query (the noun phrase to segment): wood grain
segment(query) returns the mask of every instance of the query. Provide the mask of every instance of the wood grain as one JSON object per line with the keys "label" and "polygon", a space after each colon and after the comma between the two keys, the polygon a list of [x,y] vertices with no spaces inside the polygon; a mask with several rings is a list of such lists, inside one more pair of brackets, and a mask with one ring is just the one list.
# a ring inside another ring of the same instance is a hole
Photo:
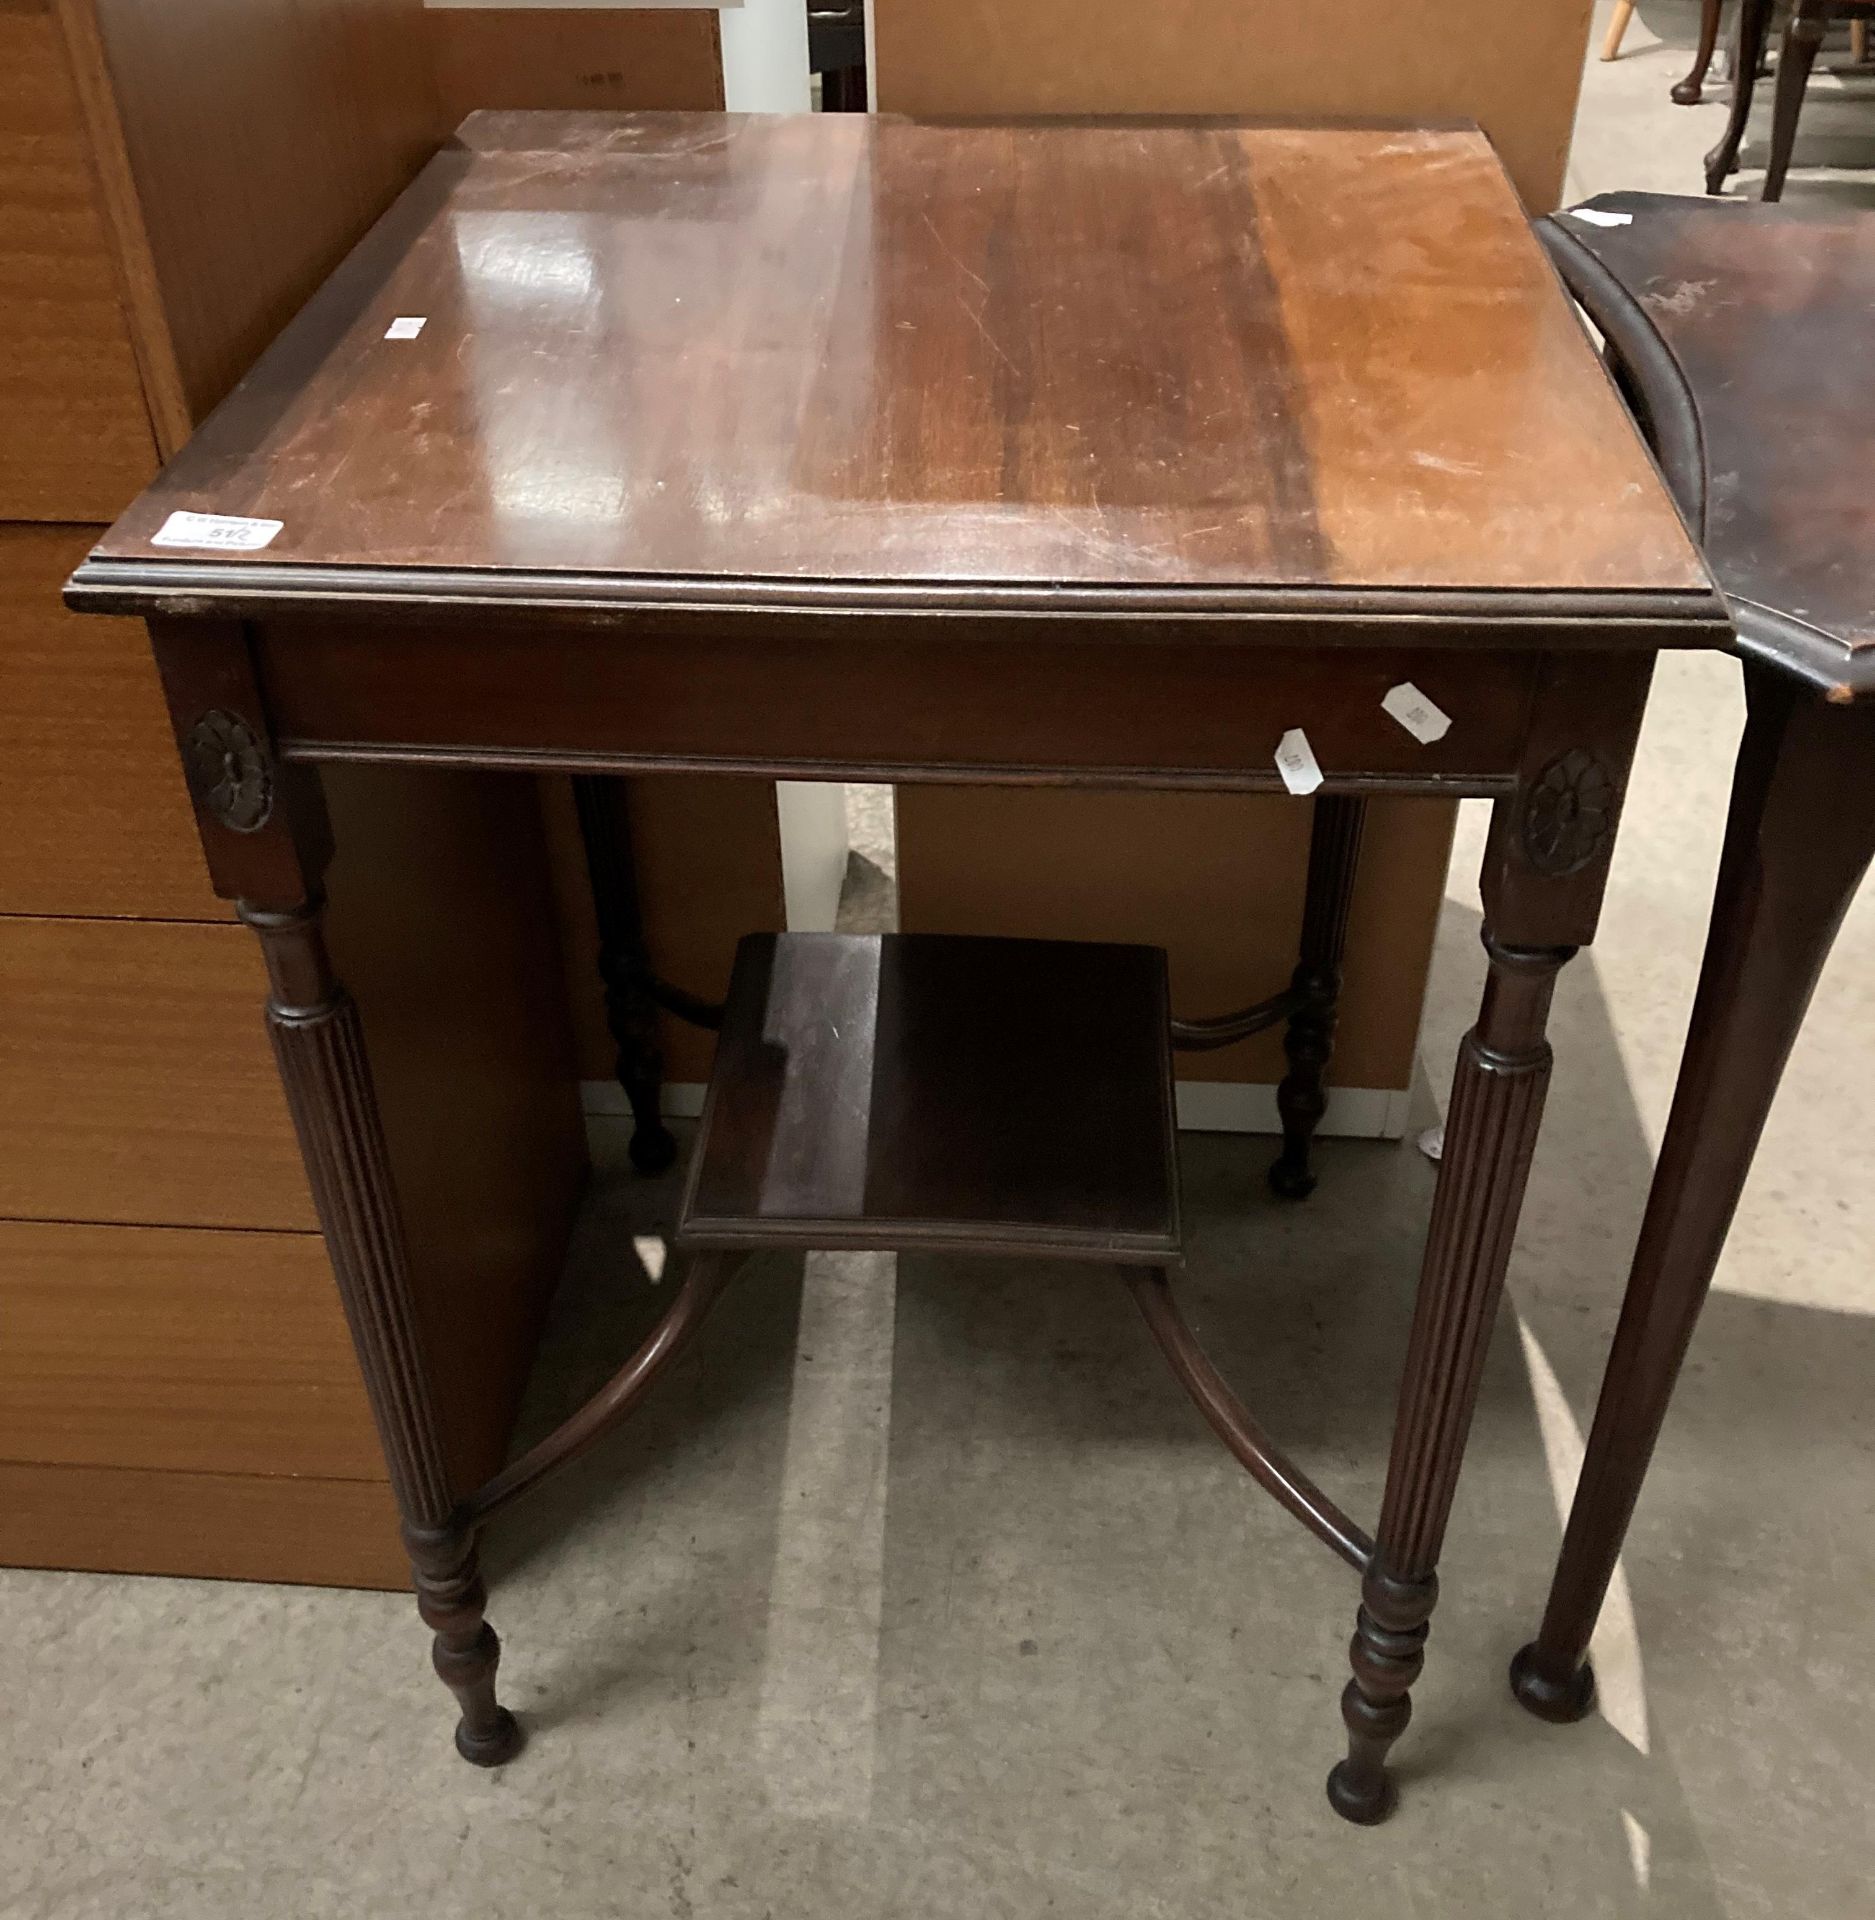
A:
{"label": "wood grain", "polygon": [[2,1221],[0,1236],[0,1460],[195,1473],[302,1475],[340,1479],[383,1479],[384,1469],[321,1239],[317,1235],[236,1233]]}
{"label": "wood grain", "polygon": [[[362,1010],[409,1247],[412,1294],[433,1372],[444,1449],[458,1490],[477,1483],[499,1466],[563,1258],[587,1168],[565,989],[534,784],[528,777],[347,768],[326,775],[326,794],[340,849],[328,879],[330,943]],[[258,1026],[258,999],[245,1018]]]}
{"label": "wood grain", "polygon": [[126,270],[128,294],[164,453],[172,453],[439,143],[448,130],[431,76],[421,0],[376,0],[365,6],[314,0],[58,0]]}
{"label": "wood grain", "polygon": [[1334,6],[1259,6],[1250,13],[1236,0],[1038,0],[876,0],[873,17],[881,110],[918,114],[1267,114],[1312,119],[1372,115],[1416,120],[1473,119],[1481,122],[1532,210],[1547,211],[1561,194],[1593,0],[1341,0]]}
{"label": "wood grain", "polygon": [[207,881],[157,676],[141,622],[76,618],[63,609],[58,590],[93,542],[90,530],[16,525],[0,528],[0,914],[211,920],[228,916]]}
{"label": "wood grain", "polygon": [[442,102],[452,124],[479,109],[684,108],[717,109],[724,104],[718,15],[707,9],[476,8],[430,10],[426,21]]}
{"label": "wood grain", "polygon": [[258,1012],[265,998],[264,974],[250,938],[239,927],[35,918],[0,919],[0,1081],[9,1096],[0,1106],[0,1218],[310,1230],[317,1224]]}
{"label": "wood grain", "polygon": [[155,445],[87,153],[85,131],[54,18],[41,0],[0,0],[0,422],[0,520],[110,521],[156,472]]}
{"label": "wood grain", "polygon": [[[1282,797],[1168,793],[1008,792],[981,787],[905,787],[898,795],[901,924],[907,931],[991,933],[1017,937],[1153,942],[1169,950],[1175,1012],[1186,1018],[1221,1013],[1283,987],[1294,968],[1308,851],[1309,809]],[[1369,801],[1362,863],[1351,917],[1332,1080],[1347,1087],[1404,1088],[1410,1084],[1421,1003],[1454,815],[1444,802],[1377,797]],[[1274,1084],[1284,1072],[1281,1031],[1273,1030],[1217,1052],[1179,1054],[1178,1079]]]}
{"label": "wood grain", "polygon": [[335,1480],[0,1463],[0,1564],[409,1591],[410,1577],[391,1490],[384,1480]]}
{"label": "wood grain", "polygon": [[[1151,611],[1168,595],[1321,587],[1362,605],[1385,593],[1709,594],[1697,556],[1487,144],[1476,132],[1232,127],[934,126],[866,116],[546,115],[479,115],[161,480],[106,538],[108,557],[148,562],[150,536],[175,508],[276,518],[284,528],[262,555],[193,568],[206,578],[315,567],[425,568],[538,601],[557,574],[599,578],[612,604],[698,581],[732,587],[740,603],[784,603],[813,583],[832,583],[841,604],[903,588],[954,611],[1077,589],[1081,609]],[[1288,245],[1293,207],[1333,206],[1332,245]],[[429,316],[419,341],[383,338],[397,314]],[[1382,448],[1358,427],[1368,414],[1402,435]],[[1409,369],[1420,390],[1402,407],[1393,388]]]}

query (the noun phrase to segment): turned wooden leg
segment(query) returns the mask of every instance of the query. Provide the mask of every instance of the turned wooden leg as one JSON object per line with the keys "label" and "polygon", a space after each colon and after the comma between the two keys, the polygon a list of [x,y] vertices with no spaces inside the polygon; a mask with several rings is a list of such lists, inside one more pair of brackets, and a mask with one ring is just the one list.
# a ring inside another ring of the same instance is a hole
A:
{"label": "turned wooden leg", "polygon": [[1699,36],[1694,63],[1687,75],[1670,89],[1670,97],[1676,104],[1687,105],[1697,104],[1702,100],[1703,85],[1714,55],[1721,19],[1723,0],[1702,0]]}
{"label": "turned wooden leg", "polygon": [[321,931],[322,904],[316,899],[284,912],[240,904],[239,913],[261,938],[271,983],[267,1016],[278,1064],[404,1525],[422,1617],[435,1633],[434,1665],[462,1707],[455,1741],[464,1758],[488,1767],[509,1759],[520,1743],[519,1725],[494,1697],[499,1643],[484,1618],[486,1595],[479,1575],[474,1534],[458,1514],[415,1320],[402,1229],[357,1008],[333,975]]}
{"label": "turned wooden leg", "polygon": [[1746,670],[1750,713],[1735,780],[1707,947],[1674,1102],[1540,1635],[1512,1663],[1512,1690],[1529,1711],[1554,1722],[1581,1718],[1595,1697],[1586,1652],[1677,1378],[1782,1072],[1839,924],[1875,848],[1875,709],[1833,706],[1769,668]]}
{"label": "turned wooden leg", "polygon": [[1795,0],[1783,41],[1777,70],[1770,152],[1762,195],[1765,202],[1781,201],[1807,84],[1827,29],[1831,8],[1830,0]]}
{"label": "turned wooden leg", "polygon": [[1328,1104],[1326,1072],[1332,1058],[1348,918],[1357,873],[1366,802],[1358,797],[1323,795],[1315,800],[1300,956],[1291,989],[1302,1001],[1288,1021],[1284,1043],[1288,1067],[1276,1096],[1283,1129],[1283,1148],[1268,1172],[1272,1188],[1285,1198],[1305,1198],[1317,1184],[1311,1168],[1312,1140]]}
{"label": "turned wooden leg", "polygon": [[676,1142],[662,1119],[663,1059],[659,1035],[659,1018],[646,946],[622,782],[598,776],[574,776],[573,786],[600,936],[598,964],[604,987],[608,1025],[616,1048],[616,1074],[631,1107],[634,1125],[629,1151],[634,1166],[648,1175],[669,1168],[676,1156]]}
{"label": "turned wooden leg", "polygon": [[436,1634],[435,1665],[461,1704],[458,1750],[478,1764],[495,1765],[518,1749],[520,1730],[494,1697],[498,1643],[485,1621],[473,1525],[454,1493],[417,1324],[401,1220],[358,1010],[334,974],[323,936],[321,880],[334,849],[317,774],[277,759],[245,629],[222,619],[159,620],[148,624],[208,868],[216,889],[259,937],[269,979],[268,1025],[309,1181],[411,1553],[421,1613]]}
{"label": "turned wooden leg", "polygon": [[1349,1752],[1328,1778],[1330,1804],[1348,1819],[1369,1824],[1386,1818],[1396,1798],[1385,1761],[1408,1722],[1438,1589],[1436,1573],[1533,1155],[1552,1064],[1546,1024],[1558,970],[1594,933],[1652,663],[1587,655],[1546,661],[1514,794],[1495,805],[1481,880],[1489,971],[1477,1022],[1460,1047],[1396,1418],[1386,1486],[1350,1652],[1353,1675],[1342,1700]]}
{"label": "turned wooden leg", "polygon": [[1437,1590],[1436,1569],[1551,1072],[1545,1025],[1556,973],[1574,949],[1505,947],[1487,933],[1490,972],[1478,1023],[1461,1045],[1380,1522],[1350,1651],[1353,1675],[1341,1703],[1349,1735],[1349,1755],[1329,1775],[1328,1798],[1342,1816],[1367,1825],[1386,1818],[1396,1798],[1384,1761],[1411,1717],[1410,1689],[1419,1675]]}
{"label": "turned wooden leg", "polygon": [[1755,87],[1763,59],[1775,0],[1740,0],[1733,66],[1733,93],[1726,130],[1705,161],[1705,184],[1708,194],[1720,194],[1729,175],[1736,170],[1740,148],[1748,125]]}

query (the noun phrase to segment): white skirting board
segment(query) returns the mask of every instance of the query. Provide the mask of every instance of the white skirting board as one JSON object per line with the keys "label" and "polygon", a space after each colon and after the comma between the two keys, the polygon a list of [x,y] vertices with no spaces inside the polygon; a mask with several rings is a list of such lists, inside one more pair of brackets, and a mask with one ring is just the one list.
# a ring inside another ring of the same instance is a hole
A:
{"label": "white skirting board", "polygon": [[[1281,1134],[1274,1085],[1208,1082],[1179,1082],[1176,1089],[1181,1131],[1268,1135]],[[1331,1087],[1330,1105],[1317,1137],[1400,1140],[1406,1132],[1410,1094],[1405,1090]],[[613,1081],[582,1082],[583,1107],[588,1121],[629,1118],[629,1107],[621,1088]],[[670,1118],[696,1118],[701,1112],[704,1090],[700,1083],[668,1083],[663,1090],[663,1112]]]}

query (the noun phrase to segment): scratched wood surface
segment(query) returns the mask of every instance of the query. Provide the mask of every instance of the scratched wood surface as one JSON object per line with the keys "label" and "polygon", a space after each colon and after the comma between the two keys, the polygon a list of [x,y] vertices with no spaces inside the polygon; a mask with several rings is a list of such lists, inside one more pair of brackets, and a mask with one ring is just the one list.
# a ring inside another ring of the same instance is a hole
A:
{"label": "scratched wood surface", "polygon": [[[576,572],[690,579],[912,583],[967,597],[984,583],[1071,584],[1139,604],[1157,587],[1704,592],[1701,565],[1483,137],[1474,131],[1153,125],[973,127],[875,117],[476,115],[323,298],[105,542],[106,556],[139,561],[172,508],[279,519],[283,531],[247,562]],[[426,320],[416,340],[384,338],[397,316]]]}

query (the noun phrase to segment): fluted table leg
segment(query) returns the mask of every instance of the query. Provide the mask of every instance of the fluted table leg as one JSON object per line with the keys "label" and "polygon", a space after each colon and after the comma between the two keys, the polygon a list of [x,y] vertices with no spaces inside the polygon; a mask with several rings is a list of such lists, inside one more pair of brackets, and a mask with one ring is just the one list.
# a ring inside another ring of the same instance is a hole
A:
{"label": "fluted table leg", "polygon": [[1437,1592],[1436,1571],[1550,1077],[1551,1054],[1544,1032],[1556,974],[1573,950],[1507,948],[1486,935],[1490,973],[1478,1022],[1461,1046],[1374,1557],[1365,1575],[1351,1655],[1354,1676],[1342,1698],[1350,1752],[1329,1776],[1330,1802],[1348,1819],[1370,1824],[1386,1817],[1396,1798],[1384,1760],[1411,1717],[1410,1689],[1419,1674]]}
{"label": "fluted table leg", "polygon": [[1341,1701],[1349,1751],[1328,1777],[1329,1802],[1347,1819],[1368,1825],[1385,1819],[1396,1802],[1386,1758],[1408,1723],[1439,1587],[1436,1574],[1536,1143],[1551,1070],[1547,1022],[1558,972],[1595,930],[1651,666],[1587,656],[1549,660],[1515,793],[1495,806],[1482,879],[1489,970],[1477,1022],[1461,1044],[1395,1424],[1385,1492],[1350,1649],[1352,1676]]}
{"label": "fluted table leg", "polygon": [[271,983],[267,1017],[283,1082],[404,1525],[422,1617],[434,1632],[434,1664],[462,1708],[455,1742],[464,1759],[489,1767],[509,1759],[521,1742],[518,1725],[494,1694],[500,1643],[484,1616],[486,1602],[473,1531],[459,1520],[410,1293],[405,1245],[358,1011],[333,973],[321,931],[322,904],[316,899],[288,911],[265,910],[242,903],[238,911],[261,939]]}

